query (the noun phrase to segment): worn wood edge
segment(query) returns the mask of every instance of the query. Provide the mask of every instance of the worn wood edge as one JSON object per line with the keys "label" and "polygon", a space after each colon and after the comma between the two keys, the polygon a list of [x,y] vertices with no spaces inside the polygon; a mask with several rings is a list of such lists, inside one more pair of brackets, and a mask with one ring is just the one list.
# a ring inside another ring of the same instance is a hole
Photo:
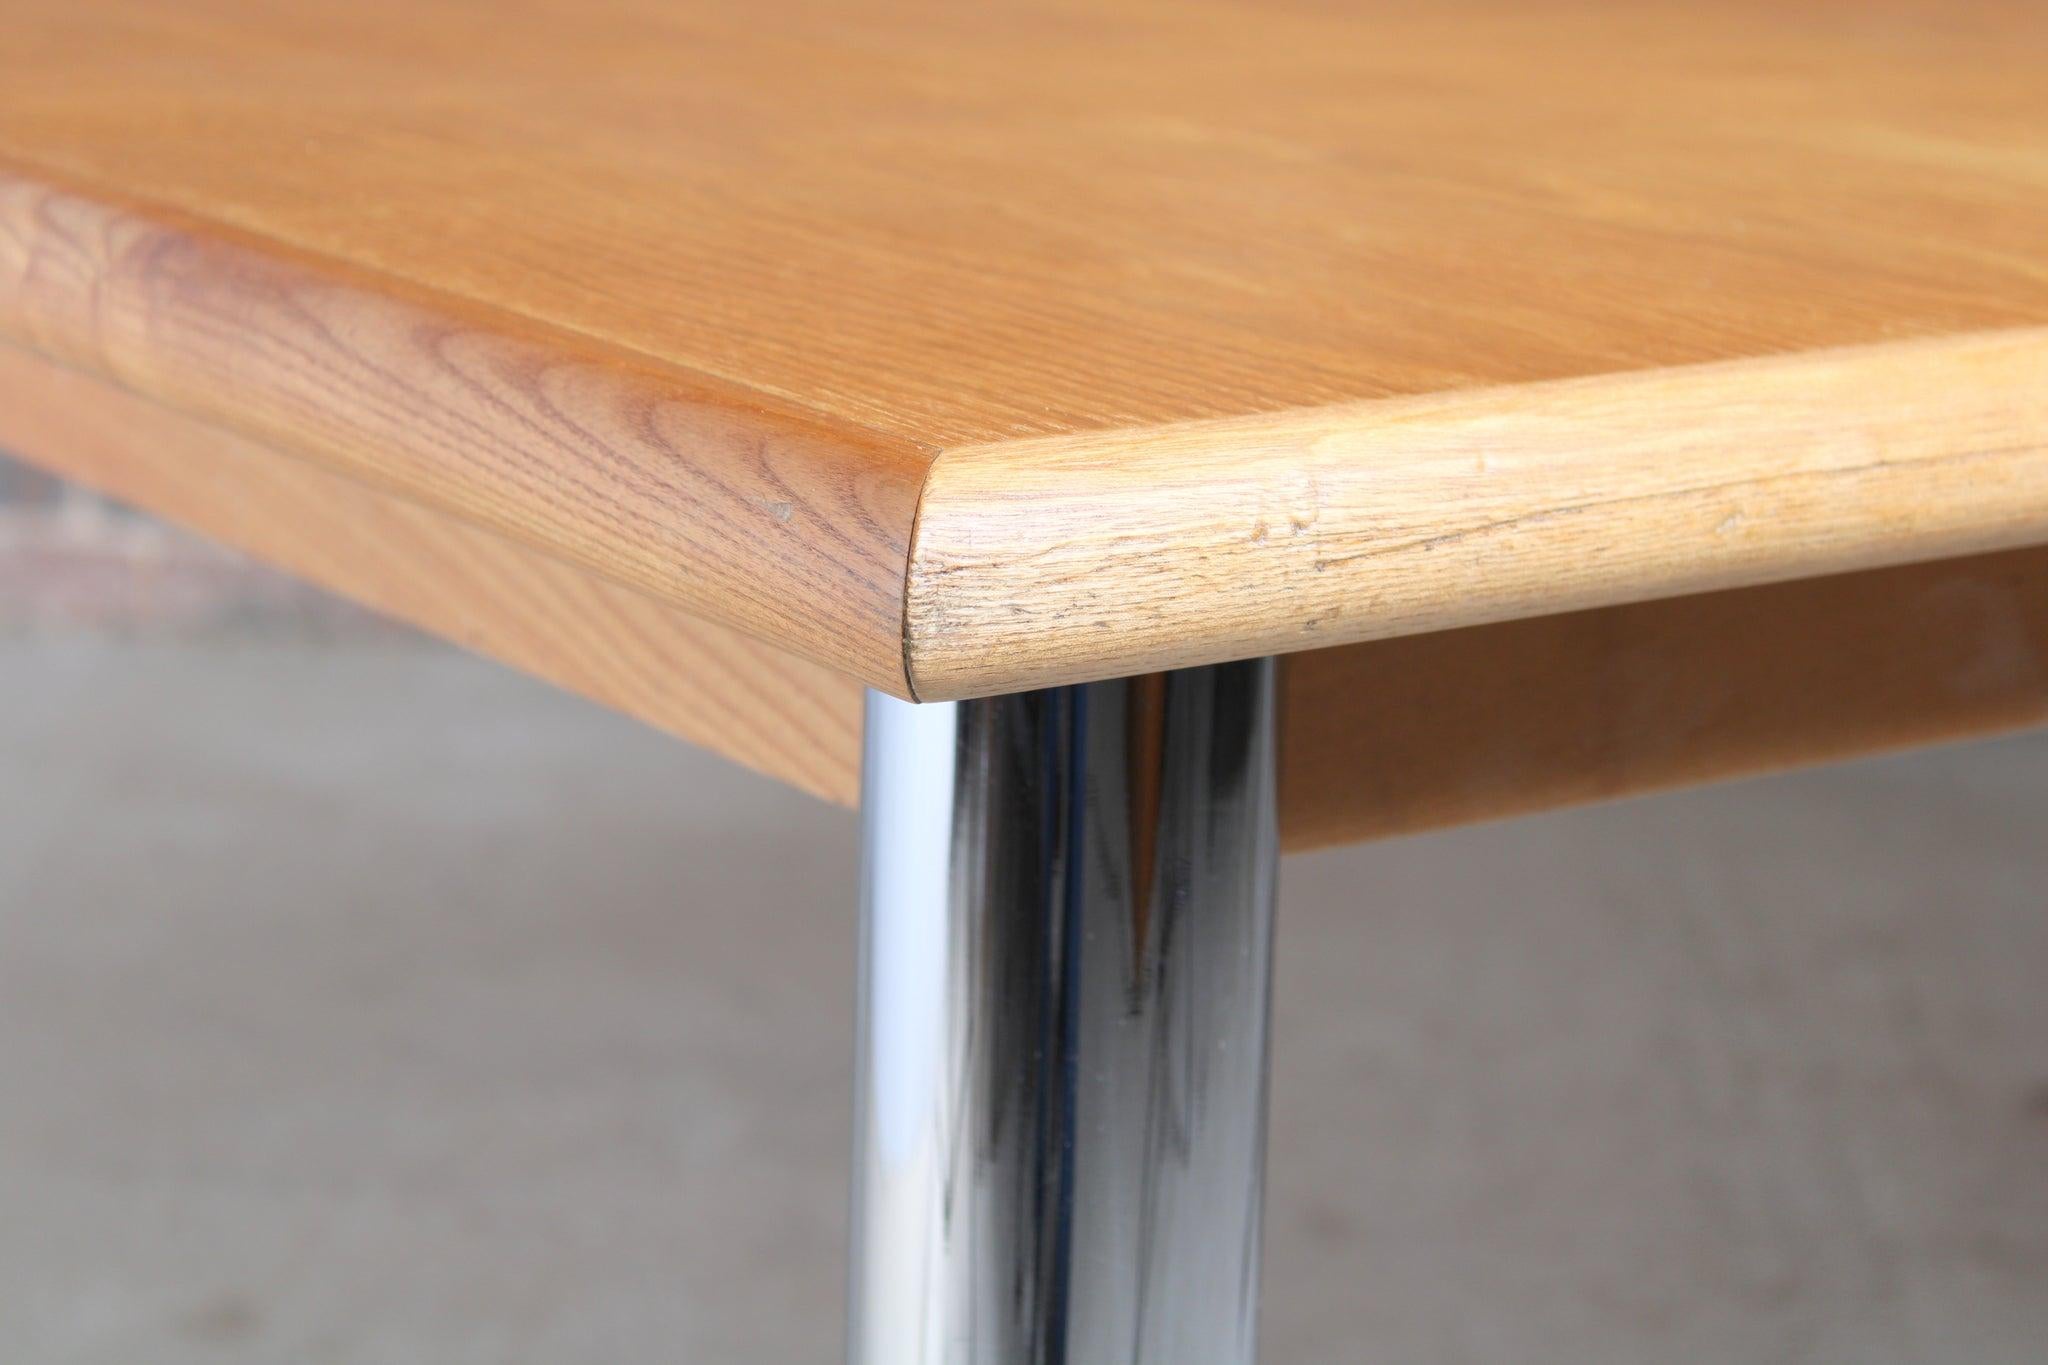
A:
{"label": "worn wood edge", "polygon": [[1286,847],[1299,851],[1631,796],[2048,724],[2048,546],[1415,635],[1292,656],[1283,664],[1282,829]]}
{"label": "worn wood edge", "polygon": [[[942,700],[1984,550],[2043,536],[2048,329],[2011,331],[951,450],[939,455],[875,440],[617,351],[239,238],[229,231],[0,172],[0,335],[280,450],[446,512],[904,695]],[[754,482],[740,487],[695,463],[700,449],[754,463]],[[827,487],[796,498],[772,496],[822,469]],[[813,505],[850,512],[809,522]]]}
{"label": "worn wood edge", "polygon": [[631,352],[249,237],[228,227],[74,186],[47,170],[0,163],[0,338],[283,452],[452,514],[908,698],[903,664],[903,565],[930,452]]}
{"label": "worn wood edge", "polygon": [[849,807],[858,802],[863,689],[855,679],[693,615],[524,544],[301,461],[11,346],[0,345],[0,448],[218,540],[435,635],[521,669],[806,792]]}
{"label": "worn wood edge", "polygon": [[2048,329],[2027,328],[1184,424],[947,449],[932,464],[916,521],[905,593],[906,661],[913,692],[922,699],[967,697],[1966,554],[2048,539]]}
{"label": "worn wood edge", "polygon": [[[2048,723],[2048,547],[1412,635],[1292,656],[1283,663],[1281,825],[1285,847],[1296,852]],[[861,689],[857,682],[484,529],[328,472],[12,347],[0,346],[0,447],[226,542],[367,605],[554,683],[819,797],[851,807],[859,797]]]}

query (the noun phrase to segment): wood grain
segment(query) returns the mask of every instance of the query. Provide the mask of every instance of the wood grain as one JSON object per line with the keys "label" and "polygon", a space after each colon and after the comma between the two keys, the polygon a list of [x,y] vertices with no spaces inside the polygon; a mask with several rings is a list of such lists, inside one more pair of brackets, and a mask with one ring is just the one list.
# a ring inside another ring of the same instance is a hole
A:
{"label": "wood grain", "polygon": [[75,480],[144,507],[432,633],[518,667],[817,796],[846,805],[858,801],[862,691],[855,680],[695,617],[514,541],[257,445],[12,348],[0,345],[0,445]]}
{"label": "wood grain", "polygon": [[906,640],[911,682],[920,696],[962,696],[1265,654],[2048,541],[2048,328],[1594,378],[945,452],[928,478],[911,561]]}
{"label": "wood grain", "polygon": [[[1303,850],[2048,722],[2048,548],[2027,550],[1502,623],[1297,654],[1283,668],[1281,829],[1288,848]],[[861,689],[854,680],[763,645],[496,534],[292,459],[11,348],[0,347],[0,446],[157,511],[369,605],[530,672],[823,798],[851,806],[859,796]]]}
{"label": "wood grain", "polygon": [[1208,0],[1040,0],[963,8],[946,0],[309,0],[283,7],[247,0],[8,0],[0,72],[0,149],[32,166],[529,319],[938,448],[2048,322],[2040,227],[2048,193],[2043,8],[1997,0],[1646,0],[1218,3]]}
{"label": "wood grain", "polygon": [[[900,694],[944,697],[1920,557],[2037,538],[2038,407],[2010,351],[2006,417],[1977,429],[1980,397],[1893,381],[1922,360],[1969,384],[1984,347],[2037,347],[2048,301],[2048,7],[1995,0],[1594,0],[1562,6],[1479,0],[1403,8],[1346,0],[1030,0],[1015,4],[695,0],[315,0],[282,8],[245,0],[7,0],[0,65],[0,335],[378,489],[395,492]],[[1765,389],[1785,356],[1829,370],[1828,398]],[[1382,442],[1405,403],[1454,451]],[[1035,525],[1018,528],[1017,490],[1063,480]],[[1157,520],[1127,520],[1145,479],[1173,490]],[[1308,514],[1328,554],[1274,536]],[[1939,450],[1936,417],[1970,442]]]}
{"label": "wood grain", "polygon": [[304,261],[227,233],[120,208],[0,172],[0,336],[388,490],[404,493],[802,653],[897,694],[907,694],[901,647],[902,562],[927,459],[920,452],[594,344],[325,262]]}

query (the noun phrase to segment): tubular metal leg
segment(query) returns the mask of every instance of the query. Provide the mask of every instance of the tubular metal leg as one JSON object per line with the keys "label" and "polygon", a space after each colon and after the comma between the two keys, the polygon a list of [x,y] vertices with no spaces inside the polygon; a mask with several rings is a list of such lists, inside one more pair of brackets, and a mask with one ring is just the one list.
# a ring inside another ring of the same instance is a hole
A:
{"label": "tubular metal leg", "polygon": [[1274,665],[1265,660],[977,701],[916,706],[871,694],[863,797],[866,820],[851,1308],[853,1365],[1247,1365],[1254,1353],[1265,1112],[1271,929],[1276,867]]}

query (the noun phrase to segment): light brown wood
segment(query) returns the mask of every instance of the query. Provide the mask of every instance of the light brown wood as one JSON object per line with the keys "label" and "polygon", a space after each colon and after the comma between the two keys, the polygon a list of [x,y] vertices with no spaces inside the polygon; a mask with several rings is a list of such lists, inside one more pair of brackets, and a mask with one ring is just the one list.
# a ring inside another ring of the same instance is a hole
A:
{"label": "light brown wood", "polygon": [[2048,328],[1463,393],[1198,424],[948,451],[931,470],[917,531],[908,595],[910,675],[920,695],[963,695],[1315,647],[2048,540]]}
{"label": "light brown wood", "polygon": [[7,346],[0,346],[0,446],[77,481],[145,507],[431,633],[518,667],[827,800],[850,806],[858,800],[862,690],[856,681],[536,552],[516,542],[259,446]]}
{"label": "light brown wood", "polygon": [[[322,0],[281,8],[245,0],[12,0],[0,14],[0,335],[177,407],[900,693],[940,698],[2048,538],[2038,501],[2040,349],[2048,292],[2048,7],[2002,0],[1662,0],[1554,5],[1475,0],[1428,6],[1124,0],[1006,5],[632,0]],[[1995,351],[2003,390],[1936,390],[1920,365],[1972,386]]]}
{"label": "light brown wood", "polygon": [[[1281,828],[1288,848],[1302,850],[2048,722],[2048,548],[2028,550],[1552,616],[1304,653],[1285,661]],[[488,532],[247,442],[14,349],[0,346],[0,444],[54,470],[147,506],[385,612],[519,667],[826,799],[849,805],[858,799],[861,701],[859,684]]]}
{"label": "light brown wood", "polygon": [[136,213],[0,173],[0,335],[197,415],[520,540],[902,694],[901,567],[925,462],[920,454],[763,399],[667,371],[574,335],[551,333],[329,262],[309,262],[222,231]]}
{"label": "light brown wood", "polygon": [[1784,769],[2048,723],[2048,548],[2031,549],[1573,613],[1299,654],[1286,661],[1281,801],[1288,847],[1311,848]]}

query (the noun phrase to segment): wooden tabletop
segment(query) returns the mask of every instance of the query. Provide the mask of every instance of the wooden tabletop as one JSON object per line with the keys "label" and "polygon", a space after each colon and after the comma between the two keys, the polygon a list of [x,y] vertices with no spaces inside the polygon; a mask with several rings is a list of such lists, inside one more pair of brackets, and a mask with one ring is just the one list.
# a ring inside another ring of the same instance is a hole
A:
{"label": "wooden tabletop", "polygon": [[1344,3],[556,0],[0,0],[0,342],[404,505],[412,575],[480,531],[576,573],[897,694],[935,700],[2048,542],[2048,7],[2031,0]]}
{"label": "wooden tabletop", "polygon": [[339,0],[9,0],[0,55],[0,337],[907,697],[949,698],[1990,549],[2048,538],[2048,8],[2027,0],[1374,4],[794,2]]}

